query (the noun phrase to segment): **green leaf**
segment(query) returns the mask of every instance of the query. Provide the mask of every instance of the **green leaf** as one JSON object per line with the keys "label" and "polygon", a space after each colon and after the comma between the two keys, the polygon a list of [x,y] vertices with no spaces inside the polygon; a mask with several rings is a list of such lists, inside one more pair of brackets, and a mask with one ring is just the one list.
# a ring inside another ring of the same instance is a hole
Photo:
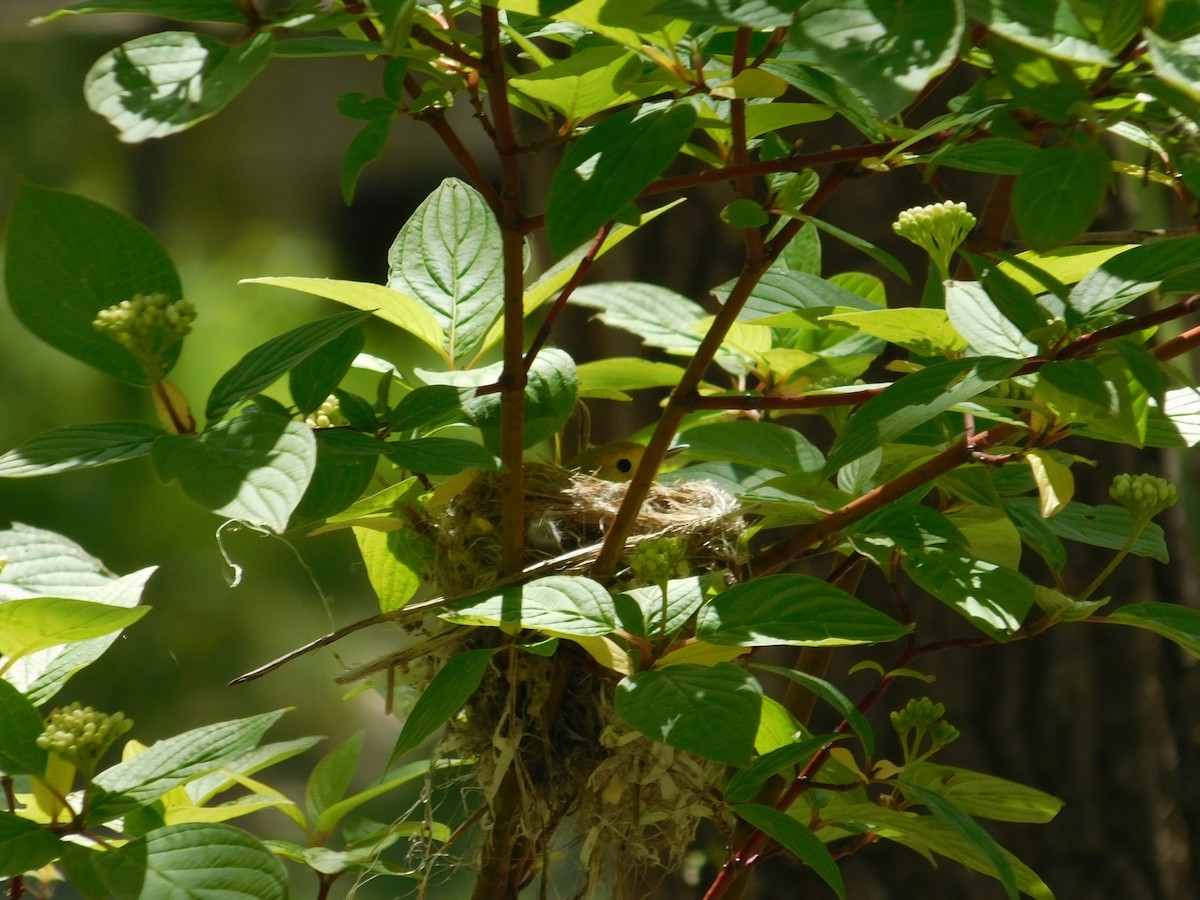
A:
{"label": "green leaf", "polygon": [[1111,179],[1111,162],[1107,151],[1098,141],[1079,149],[1066,146],[1057,146],[1042,150],[1023,169],[1013,190],[1013,215],[1019,232],[1029,246],[1036,250],[1048,250],[1069,243],[1088,228],[1100,210]]}
{"label": "green leaf", "polygon": [[[1089,90],[1076,73],[1076,68],[1069,62],[1048,56],[1024,46],[989,35],[985,43],[1000,81],[1010,90],[1015,105],[1024,107],[1053,123],[1065,124],[1090,106]],[[1031,154],[1030,162],[1037,157]]]}
{"label": "green leaf", "polygon": [[204,726],[155,743],[142,752],[98,774],[94,783],[98,789],[89,813],[89,823],[102,823],[130,811],[151,804],[173,788],[213,771],[256,747],[265,733],[286,711],[278,711]]}
{"label": "green leaf", "polygon": [[286,39],[277,41],[273,49],[273,57],[289,59],[333,57],[340,56],[374,56],[380,53],[380,45],[377,41],[362,40],[330,35],[320,35],[307,37]]}
{"label": "green leaf", "polygon": [[283,865],[262,842],[245,831],[225,824],[203,823],[185,823],[156,829],[96,858],[96,868],[117,900],[150,900],[154,898],[193,898],[222,897],[231,900],[285,900],[289,896],[288,877]]}
{"label": "green leaf", "polygon": [[562,637],[607,635],[615,628],[616,622],[612,597],[601,584],[581,576],[550,576],[496,592],[480,594],[450,603],[450,610],[441,617],[459,624],[496,626],[511,634],[526,628],[535,629],[549,635]]}
{"label": "green leaf", "polygon": [[625,391],[662,387],[672,387],[678,382],[685,369],[677,365],[631,357],[611,357],[580,364],[577,368],[580,397],[598,397],[604,399],[629,399]]}
{"label": "green leaf", "polygon": [[314,768],[306,784],[305,807],[310,819],[314,821],[328,808],[345,797],[358,764],[363,744],[364,732],[359,731],[333,749],[320,760]]}
{"label": "green leaf", "polygon": [[[316,432],[316,461],[312,476],[299,501],[289,517],[288,528],[294,528],[301,524],[315,522],[340,512],[353,503],[369,487],[377,466],[377,458],[363,454],[349,453],[341,451],[335,436],[344,432],[324,430]],[[381,444],[380,451],[387,448]]]}
{"label": "green leaf", "polygon": [[30,477],[99,466],[139,457],[149,452],[155,439],[165,433],[161,429],[139,422],[113,422],[100,424],[63,426],[33,437],[0,457],[0,478]]}
{"label": "green leaf", "polygon": [[[340,185],[343,202],[348,206],[353,203],[359,178],[366,165],[381,157],[391,130],[391,117],[379,118],[369,122],[355,135],[348,145],[340,176]],[[366,44],[374,49],[367,52],[378,52],[378,45]]]}
{"label": "green leaf", "polygon": [[696,112],[689,104],[660,103],[635,107],[610,115],[568,148],[551,181],[546,209],[547,235],[552,254],[560,257],[589,239],[607,222],[611,220],[672,162],[690,134],[696,119]]}
{"label": "green leaf", "polygon": [[1191,386],[1165,391],[1162,405],[1154,408],[1147,427],[1146,446],[1163,447],[1193,447],[1200,443],[1200,392]]}
{"label": "green leaf", "polygon": [[[746,136],[748,140],[795,125],[824,121],[832,117],[834,110],[826,106],[812,103],[779,102],[748,105],[745,111]],[[785,188],[777,197],[777,203],[783,208],[796,212],[807,197],[801,200]],[[797,178],[788,182],[793,191],[805,189],[808,182]]]}
{"label": "green leaf", "polygon": [[386,286],[370,283],[290,276],[241,279],[240,284],[264,284],[291,289],[332,300],[354,308],[371,312],[374,316],[392,324],[413,335],[443,355],[444,333],[433,313],[417,299]]}
{"label": "green leaf", "polygon": [[0,878],[12,878],[36,870],[58,858],[63,851],[63,844],[57,836],[42,825],[7,811],[0,811]]}
{"label": "green leaf", "polygon": [[722,221],[731,226],[738,228],[758,228],[764,226],[770,221],[770,217],[761,204],[753,200],[743,198],[733,200],[722,209],[719,216]]}
{"label": "green leaf", "polygon": [[[739,316],[739,321],[783,327],[813,327],[811,312],[842,308],[875,312],[881,310],[877,304],[829,280],[808,273],[792,270],[771,269],[765,273],[753,289]],[[713,289],[713,294],[724,303],[736,281],[729,281]]]}
{"label": "green leaf", "polygon": [[421,385],[404,395],[389,414],[388,420],[393,432],[403,433],[444,424],[462,416],[460,394],[459,390],[450,385]]}
{"label": "green leaf", "polygon": [[461,180],[448,178],[420,205],[398,233],[388,252],[388,288],[416,298],[430,311],[445,336],[444,350],[452,363],[469,358],[502,310],[504,285],[500,228],[492,212],[480,193]]}
{"label": "green leaf", "polygon": [[241,783],[232,776],[249,776],[260,770],[296,756],[310,749],[323,739],[318,737],[305,737],[287,741],[275,742],[256,746],[222,763],[219,769],[189,781],[184,788],[190,800],[199,806],[206,804],[215,796]]}
{"label": "green leaf", "polygon": [[262,344],[250,351],[219,379],[211,391],[206,406],[206,415],[210,422],[219,419],[240,402],[263,390],[319,350],[369,317],[367,312],[345,312],[297,327]]}
{"label": "green leaf", "polygon": [[[709,315],[700,305],[669,289],[641,282],[609,282],[603,284],[583,286],[571,295],[569,303],[599,310],[597,318],[607,326],[628,331],[638,336],[646,346],[660,348],[674,355],[693,356],[703,336],[696,326]],[[718,351],[717,362],[728,371],[745,372],[745,363],[728,351]]]}
{"label": "green leaf", "polygon": [[269,31],[260,31],[243,43],[231,46],[205,33],[166,31],[134,39],[100,57],[85,77],[84,92],[88,107],[105,118],[117,129],[119,139],[130,144],[181,132],[219,112],[258,75],[271,56],[273,38]]}
{"label": "green leaf", "polygon": [[[566,352],[556,348],[543,348],[528,370],[525,394],[524,446],[528,448],[553,436],[564,426],[574,411],[577,397],[577,376],[574,362]],[[481,431],[485,446],[498,453],[501,439],[503,394],[497,392],[466,397],[462,401],[462,407],[469,421]],[[443,381],[468,385],[494,384],[502,374],[503,363],[460,373],[447,373],[440,376]]]}
{"label": "green leaf", "polygon": [[932,547],[906,554],[903,563],[905,572],[923,589],[961,614],[984,633],[998,640],[1005,640],[1019,628],[1034,599],[1034,584],[1021,573],[985,560],[962,555],[959,551]]}
{"label": "green leaf", "polygon": [[970,17],[984,25],[995,34],[1044,54],[1075,64],[1113,65],[1113,59],[1104,49],[1095,44],[1092,34],[1080,19],[1070,0],[968,0],[965,4]]}
{"label": "green leaf", "polygon": [[354,527],[354,533],[367,576],[376,594],[381,612],[388,612],[403,607],[413,596],[421,585],[421,576],[426,554],[420,538],[408,529],[384,531],[363,527]]}
{"label": "green leaf", "polygon": [[1038,148],[1026,142],[1010,138],[996,137],[956,144],[947,145],[944,149],[930,156],[929,162],[948,167],[987,174],[1017,175],[1038,152]]}
{"label": "green leaf", "polygon": [[306,415],[317,409],[337,387],[364,346],[365,338],[361,328],[352,328],[343,332],[291,368],[288,373],[290,393],[299,413]]}
{"label": "green leaf", "polygon": [[702,460],[721,460],[756,467],[773,469],[784,473],[799,472],[815,474],[822,470],[824,459],[819,450],[796,430],[771,423],[737,420],[697,426],[684,432],[682,439],[686,441],[688,458]]}
{"label": "green leaf", "polygon": [[161,18],[193,22],[221,22],[239,24],[246,24],[245,10],[234,0],[84,0],[66,6],[47,15],[34,19],[32,24],[42,24],[62,17],[80,14],[125,12],[156,16]]}
{"label": "green leaf", "polygon": [[1042,824],[1051,821],[1063,806],[1063,801],[1052,795],[1028,786],[971,770],[925,761],[907,764],[904,769],[904,783],[918,786],[943,797],[965,814],[998,821]]}
{"label": "green leaf", "polygon": [[166,435],[153,445],[152,458],[159,477],[164,482],[177,482],[191,499],[219,515],[282,532],[311,479],[315,468],[317,449],[313,431],[307,425],[270,414],[247,414],[217,424],[200,435]]}
{"label": "green leaf", "polygon": [[1125,605],[1112,613],[1103,621],[1136,627],[1153,632],[1172,641],[1193,657],[1200,658],[1200,612],[1177,604],[1157,602]]}
{"label": "green leaf", "polygon": [[787,26],[792,22],[792,15],[802,4],[801,0],[663,0],[650,10],[657,14],[688,20],[700,24],[722,26],[732,25],[764,29]]}
{"label": "green leaf", "polygon": [[[679,631],[708,597],[713,585],[713,578],[702,576],[667,580],[665,599],[663,589],[657,584],[631,589],[614,597],[614,606],[624,628],[647,639],[658,640],[672,635]],[[636,610],[629,610],[629,600],[636,606]]]}
{"label": "green leaf", "polygon": [[604,110],[636,99],[637,94],[630,91],[642,77],[642,68],[638,55],[623,47],[615,46],[581,48],[567,58],[530,73],[511,78],[508,84],[516,91],[555,109],[571,122],[583,121]]}
{"label": "green leaf", "polygon": [[881,118],[891,118],[909,105],[934,76],[945,70],[956,57],[965,22],[961,5],[953,0],[935,0],[918,4],[881,4],[865,0],[817,0],[804,5],[804,15],[799,16],[789,35],[790,41],[867,98]]}
{"label": "green leaf", "polygon": [[878,447],[884,446],[954,406],[978,395],[1011,376],[1021,364],[1017,361],[988,357],[976,357],[936,363],[900,379],[863,405],[852,417],[828,455],[826,470],[832,472]]}
{"label": "green leaf", "polygon": [[1077,314],[1081,322],[1107,315],[1155,289],[1169,279],[1178,290],[1195,290],[1200,288],[1200,235],[1157,241],[1128,249],[1100,261],[1072,290],[1068,298],[1068,308]]}
{"label": "green leaf", "polygon": [[960,808],[938,793],[903,779],[896,779],[902,790],[924,805],[944,824],[980,851],[990,863],[995,875],[1001,882],[1011,900],[1017,900],[1018,891],[1015,875],[1003,850],[985,830]]}
{"label": "green leaf", "polygon": [[687,664],[672,665],[663,669],[638,672],[625,678],[616,686],[615,705],[617,715],[628,725],[652,739],[676,748],[727,764],[742,767],[749,763],[761,710],[761,688],[755,679],[739,667],[728,662],[710,666]]}
{"label": "green leaf", "polygon": [[856,235],[815,217],[804,215],[796,215],[801,219],[863,253],[893,273],[906,284],[911,284],[911,278],[904,266],[893,256],[875,245]]}
{"label": "green leaf", "polygon": [[[823,811],[824,818],[832,824],[848,824],[855,832],[867,831],[910,848],[932,861],[932,854],[937,853],[978,872],[996,878],[996,869],[989,856],[977,843],[965,837],[956,829],[933,816],[924,816],[867,803],[840,804],[837,798],[832,798],[830,803]],[[1002,851],[1005,860],[1012,871],[1019,889],[1037,900],[1053,900],[1054,894],[1035,873],[1006,851]]]}
{"label": "green leaf", "polygon": [[495,649],[482,648],[464,652],[450,659],[437,673],[417,701],[405,722],[386,768],[391,769],[403,756],[415,748],[461,709],[483,680]]}
{"label": "green leaf", "polygon": [[1200,92],[1197,88],[1197,83],[1200,79],[1200,43],[1195,36],[1177,43],[1168,40],[1146,28],[1145,35],[1150,63],[1157,78],[1184,94],[1194,101],[1200,101]]}
{"label": "green leaf", "polygon": [[[787,743],[756,758],[749,766],[734,773],[725,788],[724,795],[727,802],[736,804],[751,800],[769,779],[778,774],[792,770],[796,766],[808,763],[826,745],[839,739],[838,735],[828,734],[810,738],[793,743]],[[794,732],[794,723],[789,723],[789,732]]]}
{"label": "green leaf", "polygon": [[1064,509],[1074,494],[1074,476],[1069,468],[1056,460],[1047,451],[1032,449],[1024,454],[1038,488],[1041,518],[1049,518]]}
{"label": "green leaf", "polygon": [[1023,359],[1037,355],[1037,345],[1025,337],[1021,328],[1011,320],[992,299],[980,283],[951,280],[944,284],[946,312],[955,329],[969,342],[971,350],[976,354],[1006,358]]}
{"label": "green leaf", "polygon": [[135,622],[149,611],[149,607],[126,608],[93,601],[51,597],[31,597],[0,602],[0,655],[8,658],[8,664],[19,658],[53,646],[97,638],[122,629]]}
{"label": "green leaf", "polygon": [[[44,730],[44,722],[33,703],[16,688],[5,680],[0,679],[0,734],[4,734],[4,740],[0,742],[0,770],[7,775],[41,775],[45,772],[47,753],[36,745],[36,740]],[[5,634],[5,626],[0,623],[0,635]],[[0,604],[0,613],[9,603]],[[0,860],[4,850],[0,849]]]}
{"label": "green leaf", "polygon": [[839,897],[846,898],[846,890],[840,870],[832,855],[819,838],[807,827],[787,813],[761,804],[744,803],[733,806],[733,812],[756,829],[761,831],[792,853],[821,877]]}
{"label": "green leaf", "polygon": [[[10,304],[17,318],[43,341],[121,381],[145,387],[151,382],[141,363],[127,350],[91,325],[99,311],[140,294],[162,293],[175,300],[183,295],[172,261],[153,235],[140,224],[108,208],[78,196],[23,183],[19,186],[8,220],[5,260],[5,280]],[[165,349],[158,363],[163,376],[173,367],[182,345],[178,341]]]}
{"label": "green leaf", "polygon": [[923,357],[956,356],[967,348],[967,340],[953,324],[945,309],[923,308],[903,308],[899,309],[877,309],[859,312],[841,312],[822,316],[822,321],[835,322],[873,336]]}
{"label": "green leaf", "polygon": [[786,678],[830,704],[845,720],[859,738],[868,757],[873,756],[875,748],[873,730],[863,713],[836,687],[823,679],[808,673],[784,667],[761,664],[754,664],[754,668],[773,673]]}
{"label": "green leaf", "polygon": [[[389,777],[385,777],[378,783],[333,804],[323,811],[315,823],[319,833],[328,834],[352,811],[373,798],[397,789],[419,778],[426,778],[431,770],[470,764],[467,760],[441,759],[435,762],[424,760],[408,764],[399,768]],[[409,823],[416,826],[411,836],[434,836],[440,829],[438,823],[433,823],[432,834],[427,830],[425,821]],[[373,849],[369,857],[376,855],[378,851]],[[348,822],[345,831],[349,832],[351,826]]]}
{"label": "green leaf", "polygon": [[387,443],[387,458],[406,471],[415,472],[431,475],[454,475],[467,468],[493,469],[497,467],[496,458],[487,449],[469,441],[447,438],[427,437]]}
{"label": "green leaf", "polygon": [[[1108,549],[1119,550],[1123,548],[1133,529],[1133,518],[1127,509],[1110,504],[1091,506],[1073,501],[1052,518],[1044,520],[1044,524],[1058,537]],[[1151,557],[1165,563],[1169,560],[1163,529],[1152,522],[1146,525],[1130,550],[1134,555]],[[1038,515],[1038,499],[1030,497],[1015,497],[1006,501],[1006,507],[1011,511],[1027,512],[1034,517]]]}
{"label": "green leaf", "polygon": [[696,637],[714,644],[744,646],[794,645],[799,646],[833,646],[892,641],[904,635],[904,627],[843,591],[820,579],[800,574],[776,574],[738,584],[719,595],[699,612]]}

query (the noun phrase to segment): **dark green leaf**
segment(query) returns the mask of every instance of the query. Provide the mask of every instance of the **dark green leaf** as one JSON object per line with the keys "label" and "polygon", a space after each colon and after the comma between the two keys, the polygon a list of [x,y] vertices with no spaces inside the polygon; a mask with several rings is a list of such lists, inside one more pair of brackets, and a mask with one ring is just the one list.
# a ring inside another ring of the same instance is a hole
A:
{"label": "dark green leaf", "polygon": [[[10,305],[19,320],[45,342],[123,382],[144,387],[151,383],[141,364],[126,349],[91,325],[99,311],[140,294],[162,293],[173,299],[181,298],[181,286],[171,260],[153,235],[138,223],[99,204],[73,195],[23,183],[19,188],[9,216],[5,257],[5,278]],[[180,342],[165,349],[159,364],[161,374],[169,372],[180,352]]]}
{"label": "dark green leaf", "polygon": [[[1131,514],[1122,507],[1111,505],[1088,506],[1082,503],[1072,502],[1053,517],[1042,521],[1059,538],[1120,551],[1132,533],[1133,523]],[[1145,526],[1130,551],[1135,555],[1151,557],[1165,563],[1169,560],[1163,530],[1152,522]],[[1005,502],[1010,510],[1024,508],[1033,515],[1037,515],[1038,499],[1030,497],[1015,497]]]}
{"label": "dark green leaf", "polygon": [[665,103],[635,107],[610,115],[569,147],[551,181],[546,209],[547,235],[554,257],[562,256],[593,236],[599,228],[612,219],[673,161],[694,127],[696,112],[690,105]]}
{"label": "dark green leaf", "polygon": [[388,416],[392,432],[406,432],[418,429],[440,425],[462,416],[460,391],[451,385],[424,385],[415,388],[401,398]]}
{"label": "dark green leaf", "polygon": [[[574,411],[577,397],[577,377],[574,362],[566,352],[556,348],[544,348],[528,370],[525,398],[524,446],[528,448],[556,434],[566,423]],[[495,392],[470,396],[462,400],[462,407],[470,422],[481,430],[485,446],[498,453],[501,440],[503,394]],[[462,373],[458,383],[482,385],[495,383],[501,374],[503,364],[499,364]]]}
{"label": "dark green leaf", "polygon": [[861,741],[867,757],[874,755],[874,735],[870,725],[863,713],[837,688],[823,679],[811,674],[793,669],[756,663],[753,668],[773,673],[786,678],[830,704],[846,721]]}
{"label": "dark green leaf", "polygon": [[348,206],[353,203],[360,175],[366,165],[382,156],[391,128],[391,118],[378,118],[365,125],[354,137],[348,146],[340,177],[340,185],[343,202]]}
{"label": "dark green leaf", "polygon": [[968,15],[988,28],[992,32],[1036,51],[1077,64],[1111,65],[1113,61],[1110,55],[1094,43],[1093,35],[1079,17],[1071,0],[966,0],[965,5]]}
{"label": "dark green leaf", "polygon": [[615,627],[615,613],[611,595],[601,584],[581,576],[549,576],[497,592],[485,593],[449,603],[450,612],[444,613],[443,618],[460,624],[496,626],[512,634],[529,627],[554,636],[572,637],[600,636],[610,633]]}
{"label": "dark green leaf", "polygon": [[345,797],[356,769],[362,748],[364,734],[361,730],[333,749],[317,763],[307,781],[305,796],[305,807],[310,819],[314,821],[328,808]]}
{"label": "dark green leaf", "polygon": [[95,779],[97,792],[89,812],[89,823],[102,823],[124,813],[152,803],[173,788],[219,768],[257,746],[264,734],[286,711],[278,711],[204,726],[155,743],[141,753],[98,774]]}
{"label": "dark green leaf", "polygon": [[1200,658],[1200,612],[1177,604],[1156,602],[1126,605],[1110,614],[1105,621],[1136,627],[1153,632],[1172,641],[1193,657]]}
{"label": "dark green leaf", "polygon": [[1056,360],[1045,365],[1037,372],[1036,392],[1059,416],[1068,421],[1075,419],[1087,421],[1100,417],[1114,416],[1119,410],[1120,399],[1115,388],[1093,364],[1080,360]]}
{"label": "dark green leaf", "polygon": [[469,358],[501,312],[504,288],[500,229],[494,215],[480,193],[461,180],[448,178],[420,205],[398,233],[388,253],[388,288],[417,298],[433,315],[445,334],[445,348],[452,362]]}
{"label": "dark green leaf", "polygon": [[652,739],[676,748],[727,764],[741,767],[749,763],[761,711],[761,688],[753,677],[737,666],[726,662],[711,666],[682,664],[636,673],[622,680],[617,686],[615,704],[617,715],[628,725]]}
{"label": "dark green leaf", "polygon": [[134,143],[178,133],[216,114],[249,84],[270,59],[273,40],[270,31],[260,31],[245,42],[231,46],[207,34],[195,32],[158,32],[134,39],[102,56],[86,75],[84,91],[89,108],[109,120],[123,142]]}
{"label": "dark green leaf", "polygon": [[305,415],[317,409],[335,389],[349,370],[354,360],[364,347],[365,339],[361,328],[352,328],[343,332],[292,367],[288,371],[290,393],[299,413]]}
{"label": "dark green leaf", "polygon": [[651,9],[652,13],[689,20],[699,24],[721,26],[741,26],[760,29],[766,29],[786,26],[791,23],[793,13],[802,5],[802,0],[663,0]]}
{"label": "dark green leaf", "polygon": [[986,634],[998,640],[1005,640],[1020,627],[1034,599],[1034,584],[1021,573],[988,561],[967,556],[957,550],[932,547],[907,554],[903,562],[905,571],[920,587],[958,612]]}
{"label": "dark green leaf", "polygon": [[798,216],[802,219],[866,255],[893,273],[906,284],[911,284],[911,278],[904,266],[893,256],[865,239],[822,220],[809,216]]}
{"label": "dark green leaf", "polygon": [[34,20],[36,25],[62,17],[79,14],[122,12],[156,16],[161,18],[192,22],[220,22],[246,25],[246,15],[244,9],[234,0],[85,0],[67,6]]}
{"label": "dark green leaf", "polygon": [[329,35],[322,35],[277,41],[273,49],[273,56],[277,58],[314,58],[344,56],[372,56],[380,53],[380,46],[379,42]]}
{"label": "dark green leaf", "polygon": [[161,429],[139,422],[114,422],[100,424],[63,426],[33,437],[16,448],[0,456],[0,478],[29,477],[104,465],[138,457],[149,452],[155,439],[165,433]]}
{"label": "dark green leaf", "polygon": [[158,439],[151,453],[159,478],[165,482],[177,481],[191,499],[217,514],[282,532],[311,479],[316,464],[317,448],[312,429],[304,424],[268,414],[249,414],[221,422],[199,435],[168,435]]}
{"label": "dark green leaf", "polygon": [[733,809],[734,813],[784,847],[817,873],[839,897],[846,898],[845,885],[838,865],[822,841],[808,828],[795,818],[777,809],[759,804],[747,803],[736,805]]}
{"label": "dark green leaf", "polygon": [[894,440],[959,403],[969,400],[1011,376],[1021,364],[1017,361],[987,357],[977,357],[936,363],[900,379],[861,407],[835,442],[827,459],[826,470],[831,472],[869,452]]}
{"label": "dark green leaf", "polygon": [[464,652],[450,659],[439,671],[417,701],[405,722],[389,760],[387,768],[391,769],[403,756],[415,748],[461,709],[482,682],[495,649],[483,648]]}
{"label": "dark green leaf", "polygon": [[1066,146],[1053,147],[1040,151],[1022,171],[1013,190],[1013,213],[1017,227],[1028,245],[1035,250],[1048,250],[1068,243],[1087,229],[1098,214],[1112,176],[1109,154],[1102,144],[1096,142],[1079,149]]}
{"label": "dark green leaf", "polygon": [[[868,311],[878,311],[879,305],[828,280],[807,273],[790,270],[772,269],[765,273],[756,285],[738,317],[742,321],[755,321],[770,317],[778,317],[789,313],[800,314],[840,307]],[[713,289],[713,294],[723,302],[736,282],[729,281]],[[787,320],[772,318],[771,323],[787,327]]]}
{"label": "dark green leaf", "polygon": [[1068,562],[1066,549],[1056,534],[1047,526],[1046,522],[1041,516],[1037,504],[1015,503],[1005,500],[1004,509],[1019,531],[1024,544],[1039,553],[1054,571],[1060,571]]}
{"label": "dark green leaf", "polygon": [[1011,900],[1017,900],[1018,894],[1016,879],[1012,868],[1003,850],[983,828],[952,802],[935,792],[903,779],[896,779],[902,790],[924,805],[942,822],[982,852],[992,865],[995,875],[1001,882]]}
{"label": "dark green leaf", "polygon": [[1080,281],[1070,292],[1067,305],[1084,322],[1094,317],[1100,317],[1119,309],[1141,296],[1157,288],[1167,279],[1177,280],[1181,276],[1190,276],[1190,280],[1179,289],[1184,290],[1200,289],[1200,235],[1157,241],[1131,248],[1110,258]]}
{"label": "dark green leaf", "polygon": [[980,140],[951,145],[930,157],[930,162],[947,167],[988,174],[1017,175],[1039,150],[1029,143],[1009,138],[985,138]]}
{"label": "dark green leaf", "polygon": [[0,811],[0,878],[10,878],[38,869],[56,859],[64,849],[58,837],[45,827],[11,812]]}
{"label": "dark green leaf", "polygon": [[980,280],[997,309],[1024,334],[1028,334],[1038,329],[1045,328],[1050,321],[1056,317],[1047,310],[1027,287],[1009,276],[999,267],[989,265],[980,260]]}
{"label": "dark green leaf", "polygon": [[[1089,103],[1088,92],[1071,63],[1044,55],[1027,47],[989,35],[985,43],[999,78],[1012,94],[1015,103],[1028,108],[1053,123],[1066,123]],[[1031,154],[1030,162],[1037,157]]]}
{"label": "dark green leaf", "polygon": [[287,873],[283,865],[261,841],[244,831],[225,824],[186,823],[164,826],[97,857],[95,867],[117,900],[148,900],[152,897],[192,898],[219,897],[261,900],[286,900],[289,894]]}
{"label": "dark green leaf", "polygon": [[819,473],[824,465],[824,458],[815,446],[794,429],[766,422],[736,421],[701,425],[686,431],[682,436],[687,446],[686,453],[689,458],[701,460],[722,460],[757,467],[774,469],[784,473],[794,472]]}
{"label": "dark green leaf", "polygon": [[[35,742],[44,729],[44,721],[30,700],[7,681],[0,679],[0,732],[4,737],[0,744],[0,770],[8,775],[34,774],[43,775],[46,765],[46,751],[38,748]],[[0,844],[0,858],[4,857],[3,850]]]}
{"label": "dark green leaf", "polygon": [[238,363],[221,377],[211,391],[206,406],[206,416],[211,421],[218,420],[238,403],[261,391],[318,350],[369,317],[370,312],[345,312],[305,324],[265,342],[247,353]]}
{"label": "dark green leaf", "polygon": [[790,771],[796,766],[808,763],[822,747],[838,739],[837,735],[827,734],[784,745],[758,757],[747,767],[735,773],[726,786],[724,795],[727,802],[739,803],[751,800],[769,779],[778,774]]}
{"label": "dark green leaf", "polygon": [[904,635],[904,627],[843,591],[820,579],[800,574],[776,574],[738,584],[719,595],[701,610],[697,622],[697,637],[714,644],[742,646],[768,646],[782,644],[816,646],[831,646],[892,641]]}
{"label": "dark green leaf", "polygon": [[964,23],[961,5],[953,0],[933,0],[918,4],[882,4],[864,0],[815,0],[804,5],[804,14],[799,16],[789,35],[791,41],[866,97],[881,118],[890,118],[903,110],[935,75],[946,69],[956,57]]}
{"label": "dark green leaf", "polygon": [[448,438],[428,437],[388,443],[387,458],[409,472],[419,472],[429,475],[453,475],[467,468],[494,469],[497,465],[496,458],[487,449],[469,441]]}

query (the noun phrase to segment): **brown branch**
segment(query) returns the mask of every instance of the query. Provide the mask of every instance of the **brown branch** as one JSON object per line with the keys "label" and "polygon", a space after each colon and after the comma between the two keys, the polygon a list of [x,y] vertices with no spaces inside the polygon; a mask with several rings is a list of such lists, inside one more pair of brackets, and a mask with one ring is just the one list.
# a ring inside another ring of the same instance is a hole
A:
{"label": "brown branch", "polygon": [[458,63],[465,68],[478,70],[481,62],[459,45],[442,40],[419,24],[413,24],[410,33],[414,39],[445,57]]}
{"label": "brown branch", "polygon": [[[730,102],[731,136],[731,157],[735,168],[744,168],[749,162],[746,126],[746,100],[735,97]],[[745,69],[752,33],[751,29],[742,26],[736,33],[731,71],[734,78]],[[746,258],[748,262],[756,264],[763,260],[763,244],[761,230],[756,226],[742,229]],[[740,174],[734,178],[735,191],[739,199],[753,201],[753,187],[750,175]]]}
{"label": "brown branch", "polygon": [[1154,348],[1153,355],[1160,360],[1169,360],[1200,347],[1200,326],[1197,326],[1168,341]]}

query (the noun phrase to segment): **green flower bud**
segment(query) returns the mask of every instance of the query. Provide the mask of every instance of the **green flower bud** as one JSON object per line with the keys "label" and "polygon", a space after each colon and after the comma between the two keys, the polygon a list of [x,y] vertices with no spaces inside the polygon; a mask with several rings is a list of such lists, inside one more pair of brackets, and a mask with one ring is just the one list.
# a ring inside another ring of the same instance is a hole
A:
{"label": "green flower bud", "polygon": [[636,546],[629,563],[633,572],[648,583],[657,584],[664,584],[670,579],[681,575],[680,569],[683,565],[682,575],[686,575],[687,546],[680,536],[664,536],[657,538],[644,540]]}
{"label": "green flower bud", "polygon": [[330,394],[320,406],[305,418],[305,422],[310,428],[319,429],[343,426],[347,424],[347,420],[340,412],[340,402],[337,396]]}
{"label": "green flower bud", "polygon": [[101,713],[91,707],[75,702],[67,706],[54,710],[47,719],[45,729],[36,740],[37,747],[55,754],[84,772],[90,774],[100,759],[113,743],[131,729],[133,723],[121,711],[111,714]]}
{"label": "green flower bud", "polygon": [[148,295],[140,294],[99,311],[92,323],[94,328],[127,349],[144,363],[152,363],[165,348],[182,339],[190,330],[196,315],[193,304],[183,299],[173,300],[165,293],[153,293]]}
{"label": "green flower bud", "polygon": [[1121,474],[1114,477],[1109,492],[1111,498],[1127,509],[1137,518],[1149,519],[1175,504],[1178,499],[1178,492],[1175,486],[1162,478],[1148,474],[1131,475]]}

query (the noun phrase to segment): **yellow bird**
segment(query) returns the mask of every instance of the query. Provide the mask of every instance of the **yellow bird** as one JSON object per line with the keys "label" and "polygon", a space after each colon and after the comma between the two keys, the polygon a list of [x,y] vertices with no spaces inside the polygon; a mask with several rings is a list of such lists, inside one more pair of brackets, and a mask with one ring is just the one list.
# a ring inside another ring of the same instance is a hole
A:
{"label": "yellow bird", "polygon": [[[629,481],[645,453],[645,446],[636,442],[627,440],[610,442],[589,448],[578,454],[566,463],[566,468],[578,470],[602,479],[617,482]],[[668,449],[668,457],[687,448],[687,444],[677,444]]]}

